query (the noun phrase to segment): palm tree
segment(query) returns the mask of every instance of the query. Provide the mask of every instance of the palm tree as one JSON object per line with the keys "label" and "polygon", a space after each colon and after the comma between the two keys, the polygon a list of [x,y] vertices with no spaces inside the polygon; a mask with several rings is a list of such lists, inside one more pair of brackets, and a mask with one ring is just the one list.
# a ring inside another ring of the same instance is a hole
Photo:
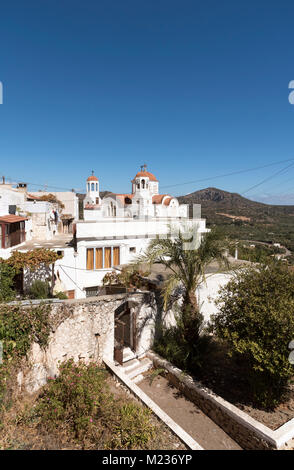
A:
{"label": "palm tree", "polygon": [[[199,313],[199,307],[196,295],[196,289],[206,279],[205,272],[206,268],[212,261],[216,261],[220,268],[229,266],[228,258],[223,254],[227,244],[222,234],[218,230],[214,229],[202,235],[200,240],[195,238],[195,234],[188,231],[184,234],[181,230],[175,238],[157,239],[152,240],[147,249],[144,255],[137,258],[136,262],[150,265],[155,264],[163,264],[171,273],[165,282],[162,290],[163,294],[164,306],[166,308],[172,294],[177,286],[181,285],[184,291],[183,300],[183,307],[188,306],[191,311],[195,314]],[[193,244],[190,243],[193,238]]]}

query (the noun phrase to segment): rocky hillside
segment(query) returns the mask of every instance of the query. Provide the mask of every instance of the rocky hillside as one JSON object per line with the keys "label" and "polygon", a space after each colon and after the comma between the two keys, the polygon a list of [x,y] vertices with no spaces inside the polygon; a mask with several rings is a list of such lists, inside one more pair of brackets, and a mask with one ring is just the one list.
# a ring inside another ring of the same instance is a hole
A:
{"label": "rocky hillside", "polygon": [[251,223],[257,222],[260,223],[272,223],[277,222],[282,218],[294,216],[294,206],[271,205],[265,204],[247,199],[236,193],[232,193],[216,188],[206,188],[178,198],[181,203],[196,204],[201,204],[202,208],[202,216],[208,219],[208,223],[230,223],[235,220]]}

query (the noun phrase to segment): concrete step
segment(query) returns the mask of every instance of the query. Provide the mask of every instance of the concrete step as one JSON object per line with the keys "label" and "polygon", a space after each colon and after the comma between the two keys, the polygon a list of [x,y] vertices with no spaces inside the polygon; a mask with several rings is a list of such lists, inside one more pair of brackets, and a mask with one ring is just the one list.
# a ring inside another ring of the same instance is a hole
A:
{"label": "concrete step", "polygon": [[137,384],[144,380],[144,376],[141,374],[139,374],[139,375],[133,378],[132,381],[136,384]]}
{"label": "concrete step", "polygon": [[131,360],[136,358],[136,356],[134,352],[128,347],[123,349],[123,363]]}
{"label": "concrete step", "polygon": [[140,366],[140,361],[137,359],[133,359],[129,361],[124,363],[122,367],[125,373],[129,373],[128,372],[133,370]]}
{"label": "concrete step", "polygon": [[140,363],[135,367],[130,368],[132,369],[126,370],[126,372],[127,376],[131,379],[132,379],[141,374],[152,368],[153,364],[151,360],[147,358],[145,358],[140,361],[137,361]]}

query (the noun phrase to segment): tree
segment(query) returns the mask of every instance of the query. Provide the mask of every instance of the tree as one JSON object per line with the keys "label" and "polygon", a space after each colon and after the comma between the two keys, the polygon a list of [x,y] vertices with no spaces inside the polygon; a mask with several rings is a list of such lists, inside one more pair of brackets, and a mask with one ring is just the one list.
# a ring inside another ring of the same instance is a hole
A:
{"label": "tree", "polygon": [[137,263],[153,264],[160,263],[170,271],[170,275],[164,284],[162,292],[163,304],[166,311],[170,300],[174,300],[173,296],[176,288],[180,287],[183,294],[183,301],[180,306],[176,304],[174,308],[176,326],[165,328],[160,324],[154,347],[157,352],[165,357],[179,367],[190,372],[194,373],[202,366],[206,351],[210,342],[210,338],[203,334],[203,317],[200,313],[196,295],[196,289],[205,279],[205,268],[213,261],[217,261],[219,267],[228,267],[228,261],[224,254],[226,243],[223,237],[219,231],[213,230],[202,235],[199,240],[199,235],[187,230],[185,235],[181,230],[175,238],[156,239],[151,242],[144,255],[137,259]]}
{"label": "tree", "polygon": [[39,249],[30,250],[26,252],[17,251],[13,251],[11,255],[8,259],[4,260],[0,259],[1,263],[6,265],[14,270],[14,275],[22,271],[20,270],[26,269],[30,271],[35,271],[40,268],[45,267],[52,265],[52,272],[51,279],[52,277],[51,288],[51,294],[53,294],[54,280],[54,264],[57,260],[62,258],[63,256],[52,250],[43,248],[37,248]]}
{"label": "tree", "polygon": [[209,232],[202,235],[201,239],[189,230],[184,234],[184,231],[180,231],[177,237],[173,238],[159,239],[159,238],[152,240],[144,255],[137,258],[136,263],[145,263],[149,265],[156,264],[161,264],[167,268],[171,273],[164,285],[163,292],[164,306],[166,307],[176,287],[180,285],[184,289],[183,301],[183,305],[190,307],[186,309],[195,313],[199,313],[199,307],[196,296],[196,289],[205,279],[205,269],[212,261],[216,261],[219,267],[226,267],[230,266],[224,252],[227,244],[221,232],[215,229]]}
{"label": "tree", "polygon": [[294,273],[280,263],[273,263],[267,266],[261,265],[257,267],[242,269],[223,289],[217,302],[219,313],[214,316],[212,323],[213,330],[217,336],[228,343],[231,353],[243,358],[248,368],[248,377],[255,400],[261,405],[270,408],[276,405],[281,399],[286,385],[293,374],[293,367],[289,361],[289,352],[288,345],[294,338]]}
{"label": "tree", "polygon": [[44,201],[51,202],[49,203],[57,204],[59,208],[60,209],[64,209],[65,206],[64,205],[54,194],[50,193],[48,194],[46,194],[39,197],[39,200]]}

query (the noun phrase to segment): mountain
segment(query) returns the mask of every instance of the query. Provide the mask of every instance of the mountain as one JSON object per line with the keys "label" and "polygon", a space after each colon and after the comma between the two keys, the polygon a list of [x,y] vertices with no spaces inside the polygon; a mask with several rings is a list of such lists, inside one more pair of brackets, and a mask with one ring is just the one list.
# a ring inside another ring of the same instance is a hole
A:
{"label": "mountain", "polygon": [[234,238],[267,241],[276,241],[284,244],[290,249],[294,250],[294,205],[271,205],[250,200],[236,193],[227,192],[217,188],[210,187],[182,196],[178,197],[179,203],[190,204],[190,214],[192,214],[192,204],[201,204],[201,213],[202,217],[207,219],[207,226],[214,225],[222,226],[228,235]]}
{"label": "mountain", "polygon": [[186,195],[178,197],[180,203],[197,204],[201,204],[203,217],[208,218],[210,223],[214,223],[220,220],[224,222],[228,219],[235,220],[240,220],[244,219],[244,222],[251,222],[258,221],[262,223],[270,223],[275,221],[277,217],[294,216],[294,206],[288,205],[271,205],[250,200],[236,193],[229,192],[216,188],[206,188]]}

